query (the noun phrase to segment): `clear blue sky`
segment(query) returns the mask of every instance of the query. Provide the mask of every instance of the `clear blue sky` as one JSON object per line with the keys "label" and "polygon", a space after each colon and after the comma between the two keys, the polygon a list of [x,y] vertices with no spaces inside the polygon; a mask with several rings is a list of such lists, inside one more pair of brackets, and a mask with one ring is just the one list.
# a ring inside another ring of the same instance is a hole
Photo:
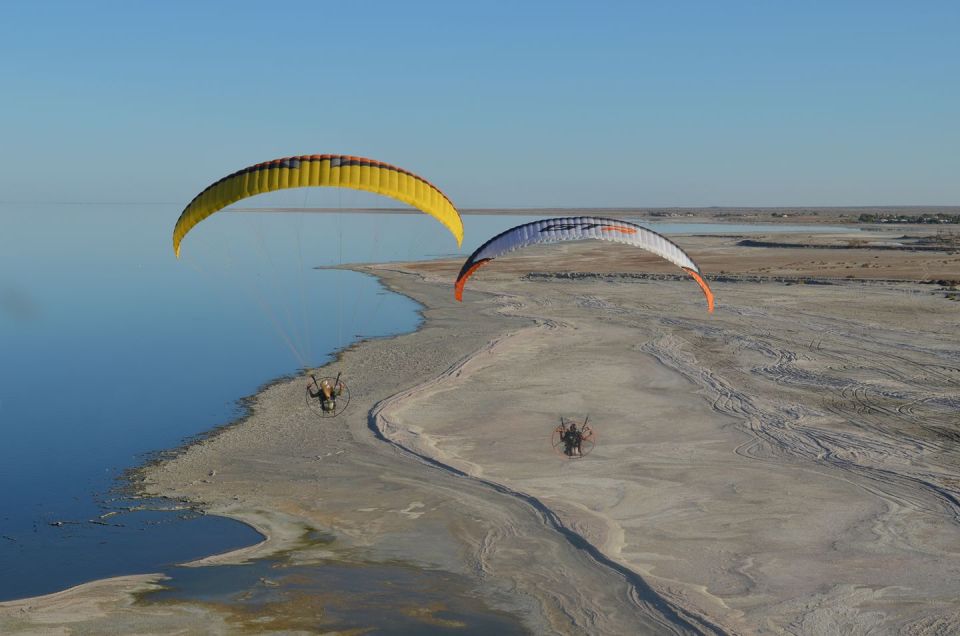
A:
{"label": "clear blue sky", "polygon": [[289,154],[338,152],[369,156],[408,167],[435,182],[462,207],[522,206],[831,205],[960,204],[960,3],[954,2],[404,2],[3,2],[0,30],[0,201],[128,201],[185,203],[206,184],[244,165]]}

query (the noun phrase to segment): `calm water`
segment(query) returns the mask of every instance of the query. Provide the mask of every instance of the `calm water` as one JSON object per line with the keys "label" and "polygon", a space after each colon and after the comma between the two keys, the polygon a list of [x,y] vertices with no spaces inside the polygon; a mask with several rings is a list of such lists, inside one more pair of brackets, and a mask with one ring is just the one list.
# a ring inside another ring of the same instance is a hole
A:
{"label": "calm water", "polygon": [[258,559],[242,564],[205,567],[175,567],[168,570],[163,589],[141,594],[140,603],[155,605],[186,602],[210,607],[227,614],[227,621],[239,631],[246,628],[334,633],[368,633],[400,635],[433,634],[490,634],[507,635],[529,633],[515,617],[493,609],[476,595],[474,582],[465,576],[393,562],[366,562],[341,553],[336,560],[325,560],[304,564],[292,562],[283,554],[266,559]]}
{"label": "calm water", "polygon": [[[227,519],[161,511],[153,501],[146,511],[130,511],[131,503],[114,492],[122,472],[143,462],[150,452],[177,446],[190,437],[235,419],[241,412],[236,401],[272,379],[327,362],[330,353],[358,338],[414,330],[419,320],[413,301],[385,291],[373,278],[351,272],[313,269],[316,265],[419,259],[468,253],[490,236],[534,217],[465,216],[466,238],[462,251],[443,227],[425,215],[224,212],[199,225],[184,242],[182,260],[173,257],[170,236],[180,205],[0,205],[0,212],[0,573],[0,600],[45,593],[104,576],[163,570],[163,566],[257,542],[260,537],[247,526]],[[665,233],[748,232],[757,228],[736,225],[650,224]],[[275,204],[302,203],[288,198]]]}

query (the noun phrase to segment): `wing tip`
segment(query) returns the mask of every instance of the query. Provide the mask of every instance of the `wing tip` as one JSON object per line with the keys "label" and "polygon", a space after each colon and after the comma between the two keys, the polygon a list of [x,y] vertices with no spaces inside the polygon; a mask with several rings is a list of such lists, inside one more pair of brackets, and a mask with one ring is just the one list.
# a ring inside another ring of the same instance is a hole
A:
{"label": "wing tip", "polygon": [[467,281],[479,267],[481,267],[492,259],[486,258],[488,259],[482,259],[461,270],[461,272],[455,283],[455,296],[458,301],[462,302],[462,297],[465,285]]}
{"label": "wing tip", "polygon": [[700,287],[707,301],[708,307],[708,313],[714,313],[715,301],[714,294],[705,280],[700,273],[693,269],[684,267],[683,269],[691,276]]}
{"label": "wing tip", "polygon": [[456,225],[450,228],[457,242],[458,248],[462,247],[462,243],[464,236],[464,230],[463,225],[458,212],[457,214],[456,221]]}

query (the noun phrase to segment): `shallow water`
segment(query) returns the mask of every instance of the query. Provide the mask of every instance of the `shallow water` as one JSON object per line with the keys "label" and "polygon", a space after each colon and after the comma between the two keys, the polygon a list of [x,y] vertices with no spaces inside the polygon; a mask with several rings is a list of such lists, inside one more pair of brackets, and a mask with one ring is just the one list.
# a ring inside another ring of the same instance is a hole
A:
{"label": "shallow water", "polygon": [[191,603],[224,613],[228,625],[236,631],[303,630],[314,632],[348,632],[390,634],[522,634],[528,632],[515,617],[488,607],[473,591],[473,584],[468,578],[442,571],[425,569],[407,564],[333,560],[313,562],[307,565],[293,564],[281,556],[237,565],[223,565],[191,568],[175,567],[164,572],[169,578],[162,582],[163,589],[139,595],[139,604]]}
{"label": "shallow water", "polygon": [[[535,217],[465,216],[466,239],[461,250],[444,228],[426,215],[226,212],[200,224],[184,241],[182,259],[174,259],[170,232],[179,213],[178,205],[2,205],[0,212],[0,437],[0,600],[52,592],[80,582],[115,575],[157,571],[170,564],[255,543],[261,537],[246,525],[222,518],[163,511],[129,511],[134,503],[114,491],[122,472],[143,462],[150,452],[178,446],[187,439],[243,415],[238,400],[275,378],[330,361],[330,353],[360,338],[414,330],[419,321],[415,302],[384,290],[373,278],[343,270],[316,270],[315,266],[466,255],[490,236]],[[649,224],[664,233],[750,232],[751,225]]]}

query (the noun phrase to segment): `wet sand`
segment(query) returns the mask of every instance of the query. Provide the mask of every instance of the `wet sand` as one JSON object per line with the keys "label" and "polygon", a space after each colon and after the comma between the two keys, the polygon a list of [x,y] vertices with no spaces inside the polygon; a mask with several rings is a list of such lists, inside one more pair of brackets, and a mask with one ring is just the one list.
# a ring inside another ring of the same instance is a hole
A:
{"label": "wet sand", "polygon": [[[485,608],[514,615],[533,633],[950,633],[960,630],[960,341],[960,305],[936,284],[847,282],[837,284],[715,283],[718,310],[710,316],[692,280],[636,280],[629,273],[671,271],[648,258],[590,243],[532,250],[497,262],[471,278],[463,305],[453,301],[451,282],[460,262],[358,266],[424,305],[424,324],[416,333],[352,346],[326,373],[343,370],[353,393],[349,410],[334,420],[320,420],[305,406],[303,380],[276,382],[253,398],[251,417],[185,449],[178,457],[145,467],[138,478],[144,494],[171,497],[251,523],[269,538],[260,546],[198,562],[200,567],[283,554],[300,567],[337,561],[398,562],[463,576]],[[237,606],[185,600],[152,604],[143,592],[159,584],[157,576],[100,581],[47,597],[0,604],[0,632],[105,632],[123,626],[145,633],[303,629],[304,622],[273,622]],[[835,266],[841,277],[960,279],[960,257],[949,252],[740,248],[732,237],[685,237],[677,241],[691,250],[708,273],[819,275]],[[550,434],[560,418],[588,415],[597,432],[597,447],[583,460],[567,460],[550,449]],[[287,603],[286,614],[309,616],[318,609],[307,600]],[[557,270],[610,273],[602,279],[553,278]],[[334,537],[318,545],[303,539],[312,531]]]}

